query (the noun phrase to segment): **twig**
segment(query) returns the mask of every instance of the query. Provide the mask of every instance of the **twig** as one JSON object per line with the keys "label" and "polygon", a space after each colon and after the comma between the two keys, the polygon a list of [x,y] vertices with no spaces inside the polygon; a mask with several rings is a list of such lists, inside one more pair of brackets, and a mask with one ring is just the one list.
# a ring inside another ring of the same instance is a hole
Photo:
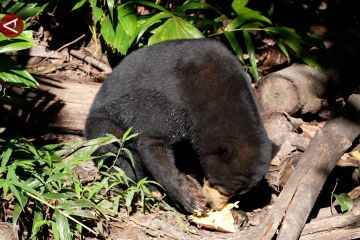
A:
{"label": "twig", "polygon": [[335,215],[333,213],[333,206],[334,200],[333,202],[334,193],[337,187],[338,183],[338,178],[336,178],[336,182],[334,187],[331,193],[330,203],[331,205],[330,204],[330,209],[331,215]]}
{"label": "twig", "polygon": [[70,55],[72,55],[79,59],[80,59],[88,63],[101,70],[107,72],[105,73],[109,73],[113,70],[108,65],[93,57],[85,55],[85,54],[80,51],[76,50],[70,50]]}
{"label": "twig", "polygon": [[96,236],[99,234],[92,229],[88,227],[71,216],[63,211],[44,200],[34,195],[29,192],[25,191],[26,194],[42,203],[53,209],[55,209],[59,211],[59,213],[63,215],[69,219],[80,225],[87,230],[92,233]]}
{"label": "twig", "polygon": [[74,40],[64,45],[56,50],[58,52],[62,50],[70,45],[72,45],[74,43],[78,41],[84,37],[85,37],[85,34],[84,34],[80,36]]}

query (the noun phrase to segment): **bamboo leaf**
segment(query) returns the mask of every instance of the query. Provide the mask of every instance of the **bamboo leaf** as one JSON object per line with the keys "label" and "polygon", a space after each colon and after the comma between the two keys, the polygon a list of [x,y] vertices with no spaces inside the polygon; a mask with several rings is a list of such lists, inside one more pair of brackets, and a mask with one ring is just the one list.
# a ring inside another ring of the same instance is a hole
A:
{"label": "bamboo leaf", "polygon": [[60,240],[60,235],[58,227],[56,222],[52,221],[51,220],[51,225],[54,238],[54,240]]}
{"label": "bamboo leaf", "polygon": [[224,33],[231,46],[233,50],[236,54],[237,57],[239,58],[240,62],[244,64],[243,51],[238,41],[235,37],[233,33],[232,32],[224,31]]}
{"label": "bamboo leaf", "polygon": [[16,227],[18,222],[18,220],[21,214],[23,209],[19,203],[16,203],[13,213],[12,219],[13,225],[13,227]]}
{"label": "bamboo leaf", "polygon": [[27,87],[36,88],[38,85],[37,81],[26,71],[19,65],[17,64],[12,60],[3,54],[0,54],[0,78],[4,81],[12,84],[16,84],[22,87]]}
{"label": "bamboo leaf", "polygon": [[1,168],[5,168],[6,167],[12,153],[14,149],[15,144],[17,141],[17,139],[11,139],[8,143],[6,147],[1,156]]}
{"label": "bamboo leaf", "polygon": [[135,192],[135,190],[134,189],[131,189],[127,192],[126,196],[126,200],[125,205],[127,209],[128,212],[131,212],[131,205],[134,198]]}
{"label": "bamboo leaf", "polygon": [[18,51],[30,48],[33,46],[33,42],[32,31],[28,30],[24,30],[18,37],[10,39],[5,37],[4,35],[0,34],[0,53],[4,53]]}
{"label": "bamboo leaf", "polygon": [[56,209],[55,211],[56,223],[59,234],[60,239],[63,240],[70,240],[72,239],[72,235],[69,223],[67,218]]}
{"label": "bamboo leaf", "polygon": [[231,7],[236,11],[240,11],[237,9],[240,9],[246,6],[248,2],[248,0],[234,0],[231,5]]}
{"label": "bamboo leaf", "polygon": [[81,7],[88,1],[86,0],[81,0],[77,2],[72,9],[72,11],[73,11],[80,8]]}
{"label": "bamboo leaf", "polygon": [[259,77],[258,73],[257,68],[256,58],[255,51],[250,35],[248,31],[243,31],[243,34],[247,51],[248,52],[251,66],[250,72],[256,81],[258,81]]}
{"label": "bamboo leaf", "polygon": [[189,2],[181,6],[176,7],[174,10],[174,12],[179,12],[177,13],[185,12],[189,10],[210,10],[215,12],[219,14],[219,15],[223,14],[217,8],[210,4],[205,3],[193,2]]}

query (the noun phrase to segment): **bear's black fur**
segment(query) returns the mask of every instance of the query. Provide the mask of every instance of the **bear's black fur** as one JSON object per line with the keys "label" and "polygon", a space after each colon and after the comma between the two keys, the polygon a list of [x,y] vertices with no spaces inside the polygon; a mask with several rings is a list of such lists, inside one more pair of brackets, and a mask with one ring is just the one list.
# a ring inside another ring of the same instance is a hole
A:
{"label": "bear's black fur", "polygon": [[[219,42],[207,39],[199,40],[174,40],[143,48],[131,53],[114,69],[97,94],[88,117],[85,131],[86,137],[90,139],[111,133],[119,137],[125,131],[132,126],[140,135],[134,146],[137,162],[134,170],[126,159],[118,159],[117,162],[129,176],[136,180],[149,174],[164,187],[168,195],[179,202],[188,212],[204,212],[207,208],[207,201],[203,196],[200,184],[179,170],[176,165],[173,146],[181,142],[189,143],[197,154],[205,179],[223,194],[230,196],[247,191],[262,179],[268,170],[271,158],[272,147],[264,128],[246,75],[237,58]],[[104,152],[109,151],[117,152],[116,145],[110,145],[100,150]]]}

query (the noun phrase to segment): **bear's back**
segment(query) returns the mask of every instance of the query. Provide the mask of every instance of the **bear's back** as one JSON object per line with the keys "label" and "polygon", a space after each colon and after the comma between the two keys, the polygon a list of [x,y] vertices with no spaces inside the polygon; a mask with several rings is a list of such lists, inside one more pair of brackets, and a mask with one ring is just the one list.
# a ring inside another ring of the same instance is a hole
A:
{"label": "bear's back", "polygon": [[[246,85],[246,75],[243,74],[242,68],[238,60],[232,55],[230,51],[217,41],[209,39],[196,39],[192,40],[175,40],[141,48],[127,56],[119,65],[115,67],[112,73],[104,83],[97,97],[100,108],[108,104],[120,95],[135,89],[145,89],[157,91],[165,96],[172,102],[181,105],[185,105],[181,96],[186,96],[181,92],[188,91],[186,88],[192,85],[194,79],[213,77],[212,81],[216,81],[223,85],[226,84],[231,88],[236,87],[233,83],[225,83],[223,75],[215,78],[215,74],[221,73],[229,76],[230,72],[238,69],[237,74],[241,74],[239,79],[234,79],[237,84]],[[211,89],[214,91],[219,89]]]}

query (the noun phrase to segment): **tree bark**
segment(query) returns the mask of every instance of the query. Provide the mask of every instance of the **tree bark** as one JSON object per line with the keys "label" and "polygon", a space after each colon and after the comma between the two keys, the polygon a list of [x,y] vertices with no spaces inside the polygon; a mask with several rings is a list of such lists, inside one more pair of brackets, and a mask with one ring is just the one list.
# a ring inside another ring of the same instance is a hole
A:
{"label": "tree bark", "polygon": [[278,198],[276,203],[261,226],[259,226],[256,239],[273,239],[278,227],[282,223],[277,239],[284,239],[289,240],[294,239],[298,239],[312,208],[323,185],[327,177],[335,166],[337,161],[346,150],[351,146],[353,141],[360,134],[359,111],[360,95],[351,95],[340,116],[330,120],[324,126],[311,141],[309,146],[301,157],[298,164]]}
{"label": "tree bark", "polygon": [[258,88],[258,93],[260,104],[264,109],[265,111],[274,112],[287,112],[288,114],[292,114],[298,112],[302,114],[310,113],[313,114],[318,113],[325,103],[323,97],[329,86],[335,85],[337,79],[324,72],[310,67],[304,64],[294,64],[281,70],[270,74],[261,79]]}

